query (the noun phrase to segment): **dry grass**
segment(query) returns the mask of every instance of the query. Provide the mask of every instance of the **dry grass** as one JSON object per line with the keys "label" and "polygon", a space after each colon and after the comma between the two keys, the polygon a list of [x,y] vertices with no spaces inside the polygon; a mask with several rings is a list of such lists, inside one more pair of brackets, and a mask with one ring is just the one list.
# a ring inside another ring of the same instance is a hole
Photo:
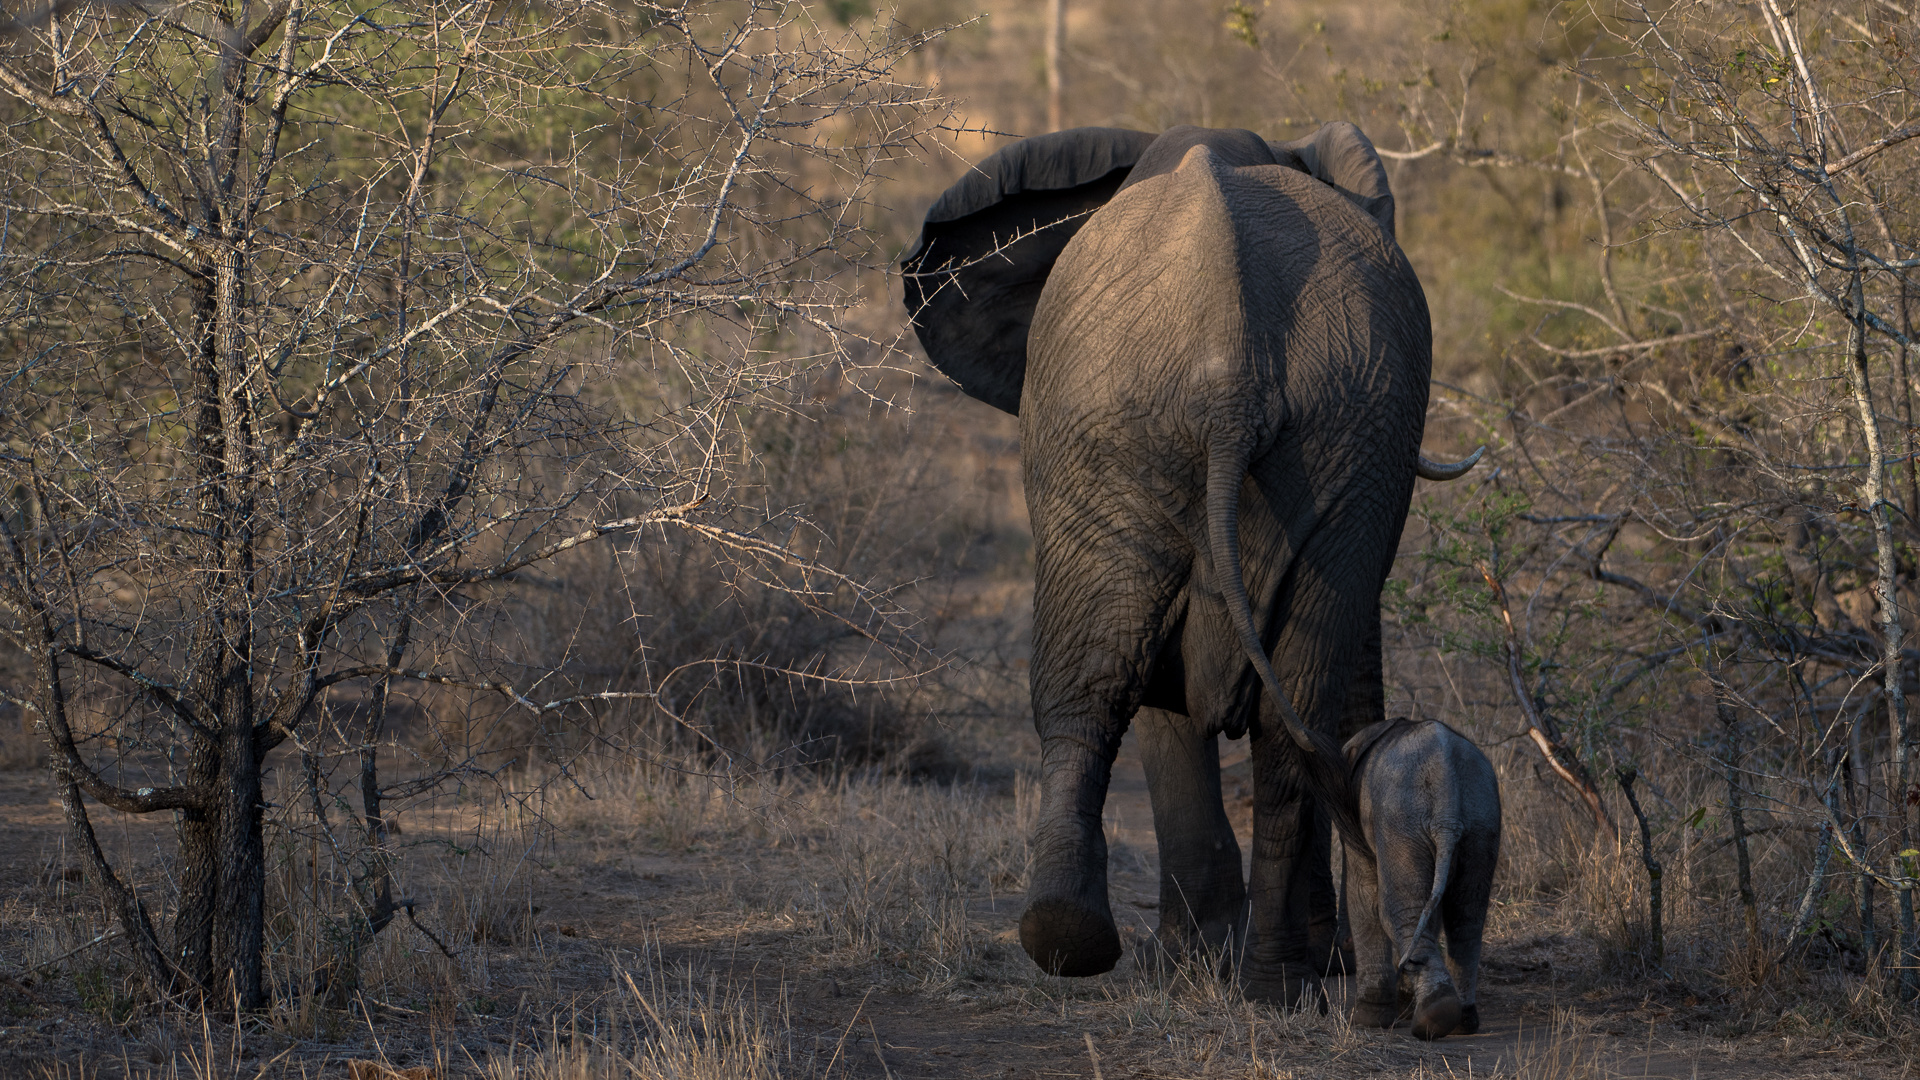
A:
{"label": "dry grass", "polygon": [[515,1047],[490,1055],[478,1068],[483,1080],[774,1080],[778,1078],[825,1078],[845,1074],[844,1038],[823,1056],[821,1047],[804,1043],[794,1032],[783,991],[770,1003],[754,1000],[739,986],[724,986],[714,977],[702,983],[691,966],[675,972],[664,962],[648,966],[637,978],[631,970],[618,973],[621,989],[594,1016],[573,1016],[563,1030],[556,1022],[538,1047]]}
{"label": "dry grass", "polygon": [[695,760],[675,768],[648,761],[602,772],[589,787],[558,789],[542,810],[554,823],[584,840],[585,859],[618,859],[635,837],[645,838],[648,851],[738,851],[715,881],[716,899],[740,914],[778,920],[824,964],[878,964],[930,987],[984,977],[1005,952],[969,913],[969,903],[1019,895],[1025,888],[1027,845],[1038,803],[1037,786],[1026,774],[1017,774],[1005,796],[978,785],[921,784],[879,771],[828,773],[796,769],[742,776],[715,773]]}
{"label": "dry grass", "polygon": [[[1735,879],[1735,855],[1724,807],[1725,783],[1682,755],[1668,755],[1658,775],[1665,812],[1655,830],[1656,853],[1664,864],[1664,958],[1654,959],[1649,924],[1649,884],[1634,835],[1623,843],[1597,834],[1585,812],[1570,805],[1556,779],[1542,775],[1528,747],[1495,758],[1502,777],[1505,823],[1501,866],[1491,923],[1493,936],[1534,955],[1533,964],[1573,995],[1649,999],[1682,1029],[1732,1037],[1756,1034],[1845,1043],[1866,1038],[1904,1057],[1920,1056],[1920,1026],[1910,1005],[1899,1004],[1884,977],[1822,940],[1782,961],[1787,947],[1782,935],[1805,890],[1817,837],[1785,813],[1769,814],[1762,783],[1760,809],[1748,811],[1753,879],[1762,930],[1757,945],[1749,941]],[[1853,882],[1837,855],[1829,868],[1822,910],[1844,925],[1850,923]],[[1484,728],[1475,734],[1485,745],[1498,737]],[[1881,920],[1891,917],[1885,896],[1880,897]],[[1630,821],[1623,803],[1615,809],[1617,819]]]}
{"label": "dry grass", "polygon": [[[943,1074],[940,1061],[910,1072],[900,1049],[964,1036],[977,1053],[1028,1055],[1037,1069],[1180,1077],[1574,1080],[1649,1075],[1647,1061],[1672,1063],[1674,1037],[1737,1055],[1759,1028],[1751,1001],[1693,968],[1657,972],[1617,960],[1633,948],[1632,927],[1621,921],[1639,867],[1528,803],[1525,774],[1509,775],[1509,844],[1488,962],[1517,1038],[1471,1062],[1396,1034],[1352,1030],[1341,1011],[1285,1013],[1248,1003],[1200,963],[1152,979],[1122,971],[1092,980],[1057,980],[1035,972],[1012,940],[1037,792],[1023,771],[1004,784],[926,784],[878,770],[725,772],[692,755],[671,759],[605,755],[574,762],[573,785],[511,777],[507,786],[541,793],[502,813],[497,802],[448,800],[404,817],[401,871],[423,924],[449,945],[450,958],[402,919],[366,953],[360,993],[344,1011],[294,992],[291,979],[325,949],[324,919],[289,918],[276,954],[284,1004],[241,1025],[157,1013],[127,997],[118,1014],[97,1001],[74,1003],[113,1042],[40,1067],[43,1077],[176,1079],[336,1076],[349,1058],[490,1080],[873,1076]],[[1865,1053],[1862,1075],[1899,1056],[1908,1013],[1855,975],[1800,972],[1791,1009],[1764,1029],[1806,1046]],[[1709,893],[1678,907],[1671,936],[1704,959],[1717,901]],[[8,915],[40,926],[34,956],[72,945],[94,925],[79,908],[62,928],[43,911]],[[1150,861],[1130,833],[1114,829],[1117,887],[1137,892],[1150,883]],[[114,968],[111,944],[53,965],[70,987]],[[285,848],[275,872],[276,903],[305,902],[298,849]],[[606,913],[633,907],[649,875],[664,879],[633,931],[620,931]],[[1658,1040],[1631,1000],[1667,1000]],[[1899,1038],[1861,1044],[1864,1018]],[[1007,1025],[1016,1028],[1045,1054],[998,1038]],[[570,907],[584,891],[605,897],[597,908]],[[1766,985],[1784,1001],[1784,974]]]}

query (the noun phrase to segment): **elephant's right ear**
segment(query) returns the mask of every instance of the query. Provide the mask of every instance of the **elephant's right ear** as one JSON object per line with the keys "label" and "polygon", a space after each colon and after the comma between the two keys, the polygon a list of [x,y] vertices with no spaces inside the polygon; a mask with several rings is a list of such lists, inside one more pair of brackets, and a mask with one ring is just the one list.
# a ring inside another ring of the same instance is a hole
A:
{"label": "elephant's right ear", "polygon": [[970,395],[1010,413],[1018,413],[1026,359],[1027,336],[1044,283],[1060,253],[1089,215],[1109,200],[1155,135],[1118,128],[1078,128],[1030,138],[998,150],[951,187],[929,209],[920,237],[903,258],[905,302],[916,332],[931,361]]}

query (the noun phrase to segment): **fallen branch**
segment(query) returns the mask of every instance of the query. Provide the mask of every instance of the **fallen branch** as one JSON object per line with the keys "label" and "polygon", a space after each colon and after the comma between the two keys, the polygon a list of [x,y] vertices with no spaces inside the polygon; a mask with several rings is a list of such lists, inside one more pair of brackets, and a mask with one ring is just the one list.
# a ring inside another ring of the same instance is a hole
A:
{"label": "fallen branch", "polygon": [[88,941],[72,948],[61,954],[27,968],[21,977],[25,978],[35,976],[59,963],[94,947],[120,936],[122,928],[116,925]]}

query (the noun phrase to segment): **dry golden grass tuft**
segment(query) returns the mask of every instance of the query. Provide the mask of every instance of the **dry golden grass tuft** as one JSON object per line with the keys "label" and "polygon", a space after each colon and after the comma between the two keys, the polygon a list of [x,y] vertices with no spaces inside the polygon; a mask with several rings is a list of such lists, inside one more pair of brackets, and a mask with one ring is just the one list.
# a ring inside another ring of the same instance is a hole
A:
{"label": "dry golden grass tuft", "polygon": [[543,811],[555,824],[582,838],[587,859],[618,859],[631,850],[632,838],[644,837],[651,852],[738,852],[715,877],[715,896],[736,913],[777,920],[823,964],[879,964],[931,986],[980,977],[997,968],[1006,951],[970,912],[970,904],[1018,895],[1025,889],[1027,845],[1038,803],[1037,785],[1028,775],[1016,775],[1005,794],[979,785],[917,783],[877,770],[829,773],[794,768],[747,775],[725,774],[691,757],[671,766],[654,760],[601,771],[590,786],[556,790]]}
{"label": "dry golden grass tuft", "polygon": [[571,1017],[563,1029],[556,1020],[539,1045],[495,1052],[479,1063],[479,1075],[486,1080],[812,1080],[844,1074],[844,1037],[822,1061],[821,1048],[796,1038],[783,991],[771,1003],[754,1000],[744,989],[710,978],[702,983],[691,966],[675,971],[662,961],[636,973],[624,970],[617,977],[621,988],[595,1014]]}

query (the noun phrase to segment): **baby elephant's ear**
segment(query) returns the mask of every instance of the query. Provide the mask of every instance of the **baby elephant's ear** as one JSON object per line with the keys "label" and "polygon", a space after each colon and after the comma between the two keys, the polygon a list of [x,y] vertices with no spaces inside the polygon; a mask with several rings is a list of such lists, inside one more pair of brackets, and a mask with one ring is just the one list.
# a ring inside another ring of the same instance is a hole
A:
{"label": "baby elephant's ear", "polygon": [[1333,187],[1380,223],[1390,237],[1394,235],[1394,202],[1384,166],[1374,145],[1358,127],[1348,122],[1333,122],[1324,125],[1312,135],[1292,142],[1271,144],[1276,156],[1285,161],[1284,154],[1291,153],[1310,175]]}
{"label": "baby elephant's ear", "polygon": [[902,259],[906,305],[917,335],[933,363],[970,395],[1010,413],[1018,413],[1025,368],[1028,333],[1044,282],[1060,253],[1090,214],[1108,201],[1154,136],[1118,128],[1077,128],[1032,138],[1007,146],[980,163],[945,192],[929,210],[919,239]]}

